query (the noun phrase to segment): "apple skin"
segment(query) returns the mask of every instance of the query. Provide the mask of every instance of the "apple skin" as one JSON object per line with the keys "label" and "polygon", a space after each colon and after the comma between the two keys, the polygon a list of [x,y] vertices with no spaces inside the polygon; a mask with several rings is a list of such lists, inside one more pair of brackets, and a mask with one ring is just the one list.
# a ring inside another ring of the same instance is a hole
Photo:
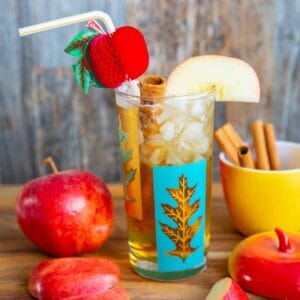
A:
{"label": "apple skin", "polygon": [[[118,285],[114,287],[109,289],[102,293],[98,293],[91,296],[88,296],[76,297],[76,300],[117,300],[115,299],[122,300],[130,300],[130,298],[127,292],[124,287]],[[74,298],[73,298],[69,300],[74,300]]]}
{"label": "apple skin", "polygon": [[249,298],[247,294],[243,291],[236,281],[235,281],[228,277],[225,277],[215,283],[210,291],[206,297],[205,300],[249,300]]}
{"label": "apple skin", "polygon": [[277,237],[274,232],[263,232],[251,236],[243,240],[233,251],[230,257],[228,266],[231,277],[235,280],[245,289],[259,295],[274,299],[300,300],[300,233],[288,233],[287,236],[290,242],[291,248],[285,251],[278,250],[281,248]]}
{"label": "apple skin", "polygon": [[45,299],[50,300],[63,299],[65,300],[70,299],[85,300],[100,299],[105,300],[114,299],[127,300],[129,297],[125,289],[119,284],[120,274],[120,268],[112,261],[101,258],[59,258],[46,260],[39,264],[33,269],[28,282],[28,289],[31,295],[38,299]]}
{"label": "apple skin", "polygon": [[108,238],[111,232],[113,221],[113,204],[111,195],[105,183],[93,174],[87,171],[81,170],[70,170],[37,178],[30,181],[25,184],[17,200],[17,219],[20,226],[25,235],[38,247],[48,254],[58,257],[64,257],[93,251],[100,247]]}

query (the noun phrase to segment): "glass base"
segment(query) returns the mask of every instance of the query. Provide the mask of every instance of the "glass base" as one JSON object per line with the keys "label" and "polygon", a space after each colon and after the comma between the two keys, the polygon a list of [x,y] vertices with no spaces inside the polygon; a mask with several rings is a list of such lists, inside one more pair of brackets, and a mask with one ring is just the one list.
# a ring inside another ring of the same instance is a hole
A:
{"label": "glass base", "polygon": [[132,269],[138,274],[148,279],[159,281],[175,281],[182,280],[195,275],[206,268],[206,263],[205,260],[203,264],[192,269],[184,270],[180,271],[166,272],[159,272],[157,268],[157,264],[147,261],[136,260],[135,264],[131,264]]}

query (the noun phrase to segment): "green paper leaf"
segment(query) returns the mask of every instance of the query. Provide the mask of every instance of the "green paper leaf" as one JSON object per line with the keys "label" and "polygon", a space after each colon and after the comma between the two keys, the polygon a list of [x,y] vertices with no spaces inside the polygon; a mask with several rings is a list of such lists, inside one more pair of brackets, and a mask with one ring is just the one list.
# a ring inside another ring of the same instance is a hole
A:
{"label": "green paper leaf", "polygon": [[104,88],[106,87],[102,85],[96,78],[93,72],[94,71],[90,71],[89,73],[90,77],[90,85],[94,87]]}
{"label": "green paper leaf", "polygon": [[64,51],[70,55],[74,56],[79,57],[81,58],[83,54],[83,49],[86,44],[99,34],[98,32],[92,29],[85,29],[77,34],[68,45],[64,50]]}
{"label": "green paper leaf", "polygon": [[[90,86],[102,88],[105,88],[96,78],[92,70],[89,71],[90,79]],[[88,51],[88,47],[89,43],[88,41],[83,47],[83,55],[88,65],[89,64],[90,64],[87,51]]]}
{"label": "green paper leaf", "polygon": [[80,59],[79,59],[77,63],[72,66],[76,79],[77,84],[81,87],[84,93],[87,94],[89,89],[90,83],[89,71],[86,68],[83,62],[82,58]]}

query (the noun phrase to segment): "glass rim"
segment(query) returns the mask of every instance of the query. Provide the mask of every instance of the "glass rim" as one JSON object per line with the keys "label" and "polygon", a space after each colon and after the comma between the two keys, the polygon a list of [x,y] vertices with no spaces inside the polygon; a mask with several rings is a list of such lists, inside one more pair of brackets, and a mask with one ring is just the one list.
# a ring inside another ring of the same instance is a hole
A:
{"label": "glass rim", "polygon": [[197,92],[189,94],[181,95],[169,95],[162,97],[153,97],[149,98],[149,102],[151,102],[151,100],[159,99],[163,98],[165,100],[161,103],[157,103],[141,104],[140,101],[140,95],[136,95],[122,91],[119,89],[122,87],[118,87],[120,88],[115,89],[115,94],[122,97],[129,102],[136,105],[143,106],[147,106],[152,105],[150,106],[166,104],[170,103],[174,103],[173,100],[179,99],[184,102],[188,101],[192,101],[196,99],[199,101],[203,100],[207,100],[207,97],[211,97],[215,100],[214,95],[215,97],[215,90],[213,87],[205,91],[201,92]]}

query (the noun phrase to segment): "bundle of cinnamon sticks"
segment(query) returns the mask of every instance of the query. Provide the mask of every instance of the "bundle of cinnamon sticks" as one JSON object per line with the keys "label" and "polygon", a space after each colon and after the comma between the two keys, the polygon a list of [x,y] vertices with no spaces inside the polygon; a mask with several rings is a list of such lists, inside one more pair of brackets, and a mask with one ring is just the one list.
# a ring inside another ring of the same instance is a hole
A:
{"label": "bundle of cinnamon sticks", "polygon": [[251,125],[251,129],[253,141],[253,145],[256,158],[256,162],[254,159],[250,147],[245,144],[231,123],[227,123],[215,131],[214,137],[216,141],[229,160],[233,163],[240,166],[250,168],[255,168],[265,170],[280,170],[280,161],[276,144],[276,137],[274,127],[272,123],[265,123],[261,120],[256,120]]}

